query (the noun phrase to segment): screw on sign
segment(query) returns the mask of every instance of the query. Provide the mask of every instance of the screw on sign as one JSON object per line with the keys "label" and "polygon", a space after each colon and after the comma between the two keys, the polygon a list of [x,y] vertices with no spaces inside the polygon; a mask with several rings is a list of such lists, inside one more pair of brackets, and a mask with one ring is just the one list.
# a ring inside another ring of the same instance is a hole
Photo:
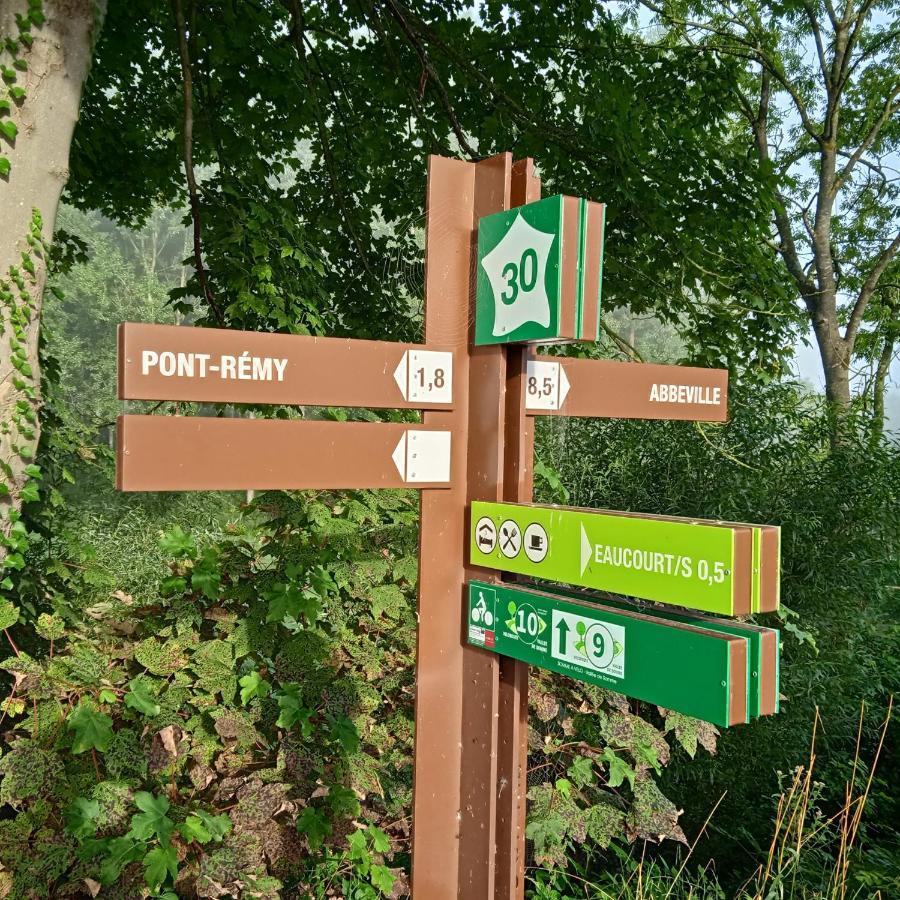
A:
{"label": "screw on sign", "polygon": [[[777,608],[778,531],[772,527],[535,506],[532,501],[534,415],[558,415],[723,421],[727,414],[727,373],[721,370],[533,356],[525,344],[596,340],[599,328],[605,211],[603,205],[563,195],[542,200],[532,161],[501,154],[476,163],[429,157],[426,232],[425,341],[422,345],[127,323],[119,328],[119,395],[121,399],[406,409],[423,410],[422,424],[128,415],[118,419],[117,484],[123,490],[418,488],[421,493],[412,852],[413,895],[430,900],[518,900],[524,896],[528,665],[536,665],[726,726],[777,711],[777,632],[680,610],[638,607],[628,596],[730,614]],[[599,595],[501,584],[510,573],[617,592]],[[460,637],[460,615],[467,616],[467,635]]]}

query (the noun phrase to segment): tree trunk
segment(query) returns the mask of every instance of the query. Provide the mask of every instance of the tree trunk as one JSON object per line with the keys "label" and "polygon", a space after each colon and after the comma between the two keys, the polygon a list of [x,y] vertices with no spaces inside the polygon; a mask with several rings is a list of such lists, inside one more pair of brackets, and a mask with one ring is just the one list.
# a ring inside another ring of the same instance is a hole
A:
{"label": "tree trunk", "polygon": [[850,377],[850,364],[851,348],[841,334],[837,320],[836,299],[820,296],[807,305],[812,307],[811,311],[812,325],[823,368],[826,398],[833,406],[840,419],[850,410],[851,400]]}
{"label": "tree trunk", "polygon": [[[4,0],[0,14],[0,36],[19,42],[15,55],[3,48],[3,64],[15,71],[16,79],[9,94],[10,110],[0,120],[0,158],[5,158],[0,175],[0,285],[2,336],[0,340],[0,439],[0,530],[7,539],[0,548],[0,564],[21,565],[20,540],[12,528],[25,494],[26,501],[34,489],[25,490],[39,434],[40,378],[38,348],[40,316],[47,275],[45,245],[50,246],[61,191],[67,181],[70,144],[78,115],[83,84],[89,70],[94,36],[105,12],[106,0],[45,0],[36,18],[26,0]],[[32,24],[24,32],[15,15],[32,16]],[[0,87],[0,100],[7,94]]]}

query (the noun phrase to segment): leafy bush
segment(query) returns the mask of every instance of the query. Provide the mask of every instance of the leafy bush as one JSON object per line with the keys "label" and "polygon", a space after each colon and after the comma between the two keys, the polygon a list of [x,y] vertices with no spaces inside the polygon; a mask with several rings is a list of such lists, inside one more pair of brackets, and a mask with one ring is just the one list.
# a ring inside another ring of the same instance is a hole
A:
{"label": "leafy bush", "polygon": [[[861,752],[871,755],[879,739],[877,723],[900,686],[900,591],[900,448],[896,443],[871,441],[863,428],[837,448],[830,447],[828,417],[818,398],[789,383],[745,386],[732,383],[731,420],[725,427],[673,422],[543,420],[539,443],[542,464],[559,482],[539,481],[546,497],[558,503],[561,490],[572,504],[711,518],[782,524],[782,614],[761,619],[783,629],[782,714],[728,731],[720,738],[717,756],[690,760],[679,752],[662,779],[662,787],[685,811],[686,830],[695,833],[718,798],[728,792],[697,855],[716,862],[727,890],[735,890],[745,876],[748,847],[765,853],[770,831],[769,809],[759,799],[777,791],[779,772],[791,772],[806,758],[809,726],[818,709],[823,725],[817,753],[824,808],[839,808],[856,749],[860,702],[865,702],[867,713],[860,741]],[[869,822],[860,839],[865,860],[854,859],[855,866],[870,866],[888,881],[896,876],[899,810],[894,789],[900,768],[894,724],[872,792]]]}

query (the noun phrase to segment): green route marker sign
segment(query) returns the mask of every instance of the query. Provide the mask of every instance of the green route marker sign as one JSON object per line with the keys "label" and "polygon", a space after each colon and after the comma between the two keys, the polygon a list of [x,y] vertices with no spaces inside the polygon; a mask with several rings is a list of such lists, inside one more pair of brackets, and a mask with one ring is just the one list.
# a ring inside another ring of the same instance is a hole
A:
{"label": "green route marker sign", "polygon": [[725,727],[747,721],[748,642],[745,638],[690,625],[666,621],[649,616],[521,588],[475,581],[468,584],[467,636],[470,644]]}
{"label": "green route marker sign", "polygon": [[475,344],[482,345],[516,342],[594,341],[598,339],[602,277],[604,205],[569,196],[555,196],[479,219]]}
{"label": "green route marker sign", "polygon": [[748,714],[751,719],[780,712],[780,632],[776,629],[767,628],[749,623],[696,614],[686,613],[660,607],[650,607],[604,593],[598,594],[555,586],[532,585],[535,589],[584,602],[598,604],[620,610],[638,613],[662,620],[682,623],[709,630],[746,638],[748,642],[749,664],[748,693]]}
{"label": "green route marker sign", "polygon": [[749,614],[751,607],[752,569],[752,532],[750,528],[615,515],[574,508],[516,504],[475,502],[471,503],[470,558],[472,565],[622,594],[727,615]]}

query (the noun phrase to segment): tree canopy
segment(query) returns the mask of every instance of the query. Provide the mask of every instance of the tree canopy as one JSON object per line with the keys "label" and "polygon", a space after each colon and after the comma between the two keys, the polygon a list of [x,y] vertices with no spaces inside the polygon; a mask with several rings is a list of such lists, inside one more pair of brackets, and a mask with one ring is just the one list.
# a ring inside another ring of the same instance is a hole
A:
{"label": "tree canopy", "polygon": [[[146,1],[110,10],[99,45],[72,157],[72,200],[128,223],[142,222],[155,202],[189,202],[200,229],[204,266],[187,291],[207,300],[209,320],[255,327],[399,336],[416,333],[425,158],[429,152],[481,157],[506,149],[536,157],[547,193],[562,190],[607,202],[609,259],[604,284],[608,305],[655,311],[684,328],[695,360],[741,363],[767,373],[777,370],[792,322],[784,280],[766,249],[768,184],[758,162],[734,127],[741,62],[698,53],[693,48],[649,46],[600,5],[573,2],[540,9],[528,4],[422,4],[260,3],[191,4],[182,10],[185,29],[179,29],[167,4]],[[183,171],[186,128],[197,184],[194,204]]]}

